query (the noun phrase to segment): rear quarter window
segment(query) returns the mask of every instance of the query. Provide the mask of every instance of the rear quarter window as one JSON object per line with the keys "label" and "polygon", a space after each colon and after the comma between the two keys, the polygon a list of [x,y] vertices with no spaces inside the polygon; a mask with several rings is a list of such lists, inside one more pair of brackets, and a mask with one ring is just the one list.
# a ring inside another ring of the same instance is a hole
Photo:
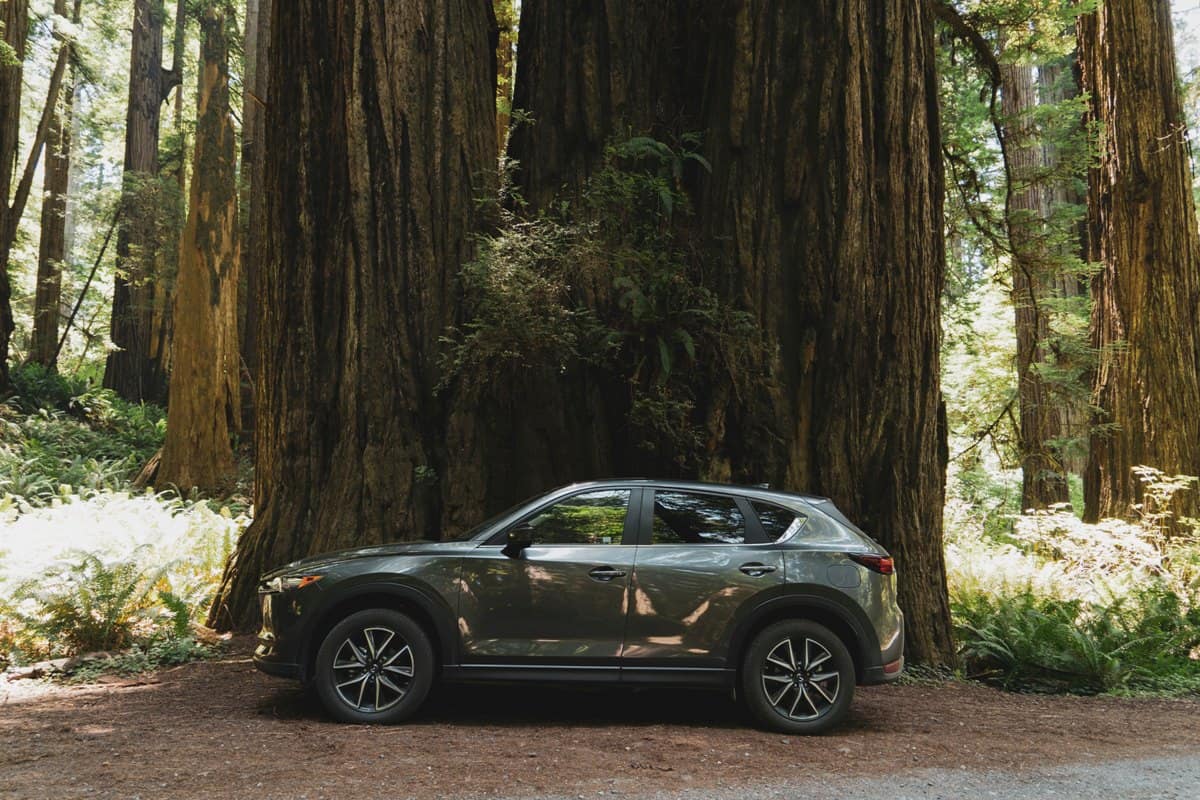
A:
{"label": "rear quarter window", "polygon": [[769,542],[779,541],[789,536],[804,523],[805,517],[783,507],[760,501],[752,501],[751,505]]}

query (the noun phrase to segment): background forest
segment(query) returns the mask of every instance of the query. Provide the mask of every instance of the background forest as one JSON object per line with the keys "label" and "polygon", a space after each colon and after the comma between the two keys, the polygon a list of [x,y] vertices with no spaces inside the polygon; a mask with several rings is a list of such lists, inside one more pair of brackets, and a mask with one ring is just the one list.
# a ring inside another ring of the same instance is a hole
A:
{"label": "background forest", "polygon": [[1200,405],[1200,183],[1189,131],[1200,130],[1200,7],[1192,0],[858,0],[806,3],[619,0],[413,0],[398,5],[314,0],[0,0],[0,666],[99,651],[123,655],[73,663],[72,670],[141,669],[209,654],[212,632],[254,626],[253,583],[263,569],[334,547],[452,534],[529,495],[573,480],[636,474],[754,483],[829,495],[897,557],[912,660],[1016,688],[1094,692],[1200,693]]}

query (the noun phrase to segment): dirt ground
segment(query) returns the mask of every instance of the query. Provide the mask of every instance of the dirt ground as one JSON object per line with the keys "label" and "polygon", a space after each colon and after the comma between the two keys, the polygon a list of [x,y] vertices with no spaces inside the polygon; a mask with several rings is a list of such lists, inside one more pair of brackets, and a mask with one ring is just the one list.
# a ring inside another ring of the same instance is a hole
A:
{"label": "dirt ground", "polygon": [[961,684],[859,688],[849,723],[832,735],[814,738],[787,737],[750,728],[738,706],[722,693],[674,690],[541,690],[528,687],[449,687],[439,690],[413,723],[394,727],[354,727],[330,723],[314,700],[289,682],[260,675],[248,661],[249,641],[238,641],[222,660],[187,665],[150,675],[76,687],[35,687],[26,682],[0,683],[0,798],[401,798],[638,795],[672,790],[721,791],[784,780],[857,775],[901,775],[928,768],[1017,770],[1141,757],[1200,757],[1200,702],[1028,696]]}

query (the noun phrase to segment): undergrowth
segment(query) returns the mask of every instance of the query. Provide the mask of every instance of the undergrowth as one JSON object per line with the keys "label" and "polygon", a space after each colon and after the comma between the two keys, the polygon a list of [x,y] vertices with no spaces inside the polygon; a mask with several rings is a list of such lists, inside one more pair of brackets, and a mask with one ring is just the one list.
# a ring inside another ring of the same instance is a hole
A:
{"label": "undergrowth", "polygon": [[[956,514],[952,503],[947,513],[947,557],[951,606],[965,675],[1014,690],[1052,692],[1181,695],[1200,694],[1200,543],[1189,520],[1173,525],[1161,511],[1146,512],[1135,522],[1108,520],[1092,525],[1081,522],[1067,507],[1034,514],[1008,516],[1007,530],[999,530],[994,518]],[[1149,497],[1157,497],[1159,510],[1171,504],[1161,495],[1187,483],[1140,467]]]}

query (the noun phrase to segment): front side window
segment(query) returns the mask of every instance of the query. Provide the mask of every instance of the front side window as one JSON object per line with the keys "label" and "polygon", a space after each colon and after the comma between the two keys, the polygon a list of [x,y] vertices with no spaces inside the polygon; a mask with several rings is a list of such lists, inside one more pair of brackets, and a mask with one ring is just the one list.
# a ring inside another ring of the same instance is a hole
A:
{"label": "front side window", "polygon": [[535,545],[554,544],[587,545],[592,544],[621,544],[630,496],[630,489],[587,492],[567,498],[525,520],[523,524],[531,525],[534,530],[534,541]]}
{"label": "front side window", "polygon": [[650,544],[741,544],[745,542],[746,531],[744,519],[735,500],[731,497],[687,492],[670,492],[656,491],[654,497],[654,510]]}

